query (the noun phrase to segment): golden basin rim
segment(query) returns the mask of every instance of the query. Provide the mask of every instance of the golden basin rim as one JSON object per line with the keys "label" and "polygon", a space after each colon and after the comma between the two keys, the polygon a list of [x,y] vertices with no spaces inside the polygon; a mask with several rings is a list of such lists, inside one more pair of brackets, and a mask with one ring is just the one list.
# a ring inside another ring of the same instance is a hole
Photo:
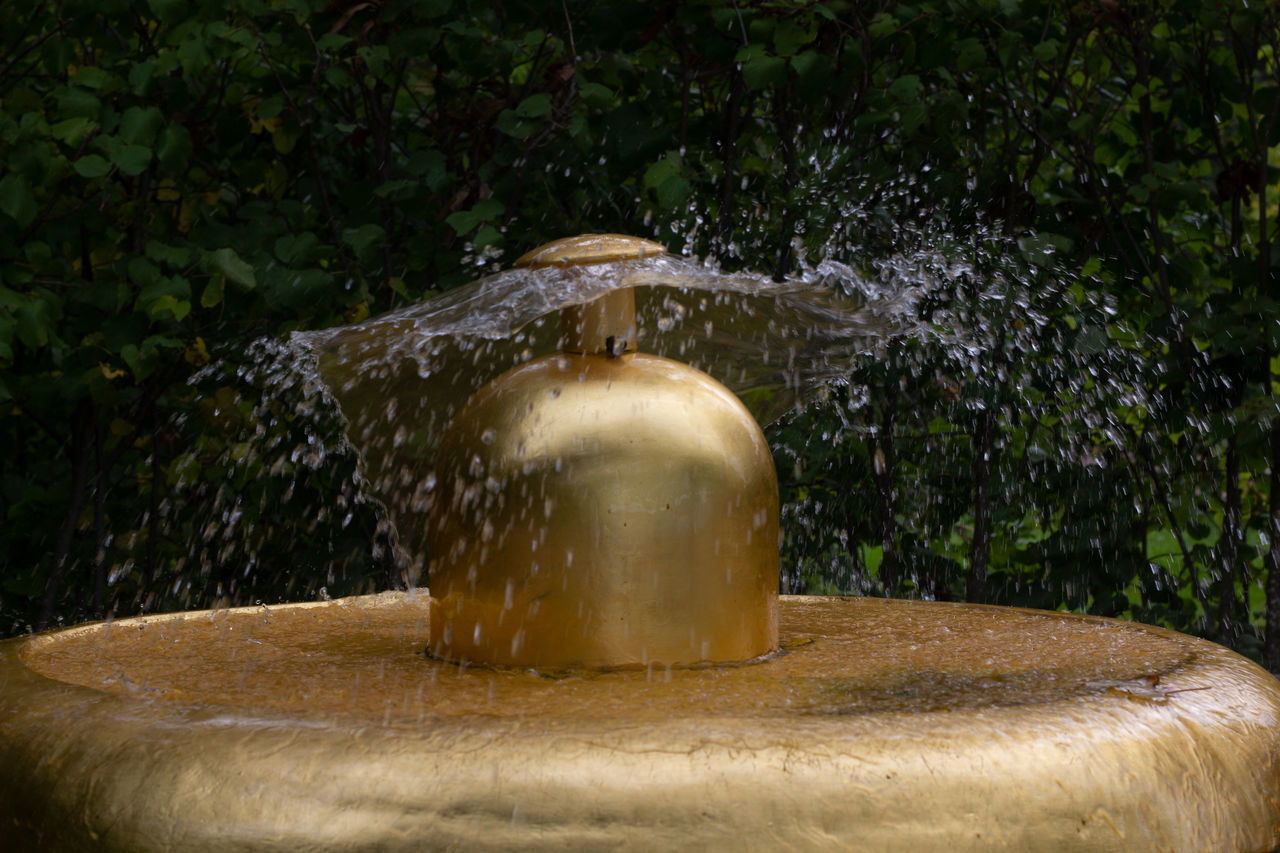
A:
{"label": "golden basin rim", "polygon": [[[1115,675],[1132,676],[1152,654],[1167,658],[1165,702],[1140,695],[1142,687],[1097,683],[1056,703],[839,715],[749,714],[740,708],[708,707],[695,714],[625,702],[605,717],[484,713],[380,719],[377,697],[360,713],[290,712],[264,706],[204,705],[159,695],[146,683],[97,689],[48,678],[26,664],[61,644],[92,650],[95,632],[194,642],[199,627],[230,651],[272,650],[271,627],[310,626],[316,636],[276,650],[281,665],[305,664],[308,641],[327,638],[367,674],[376,670],[380,648],[412,648],[425,595],[385,594],[344,600],[120,620],[0,643],[0,819],[13,826],[14,838],[50,850],[220,850],[233,840],[242,849],[595,849],[705,849],[731,842],[746,849],[861,847],[865,849],[984,850],[995,844],[1022,850],[1272,850],[1280,837],[1280,784],[1274,770],[1280,750],[1280,684],[1255,665],[1211,643],[1157,628],[1069,614],[918,602],[783,598],[784,634],[814,641],[773,663],[730,671],[674,674],[670,683],[631,673],[558,681],[480,673],[435,682],[505,689],[518,682],[556,691],[624,691],[670,699],[683,684],[705,687],[813,656],[851,639],[830,636],[829,628],[854,621],[866,627],[865,658],[887,641],[919,640],[921,656],[946,652],[956,627],[965,626],[974,642],[956,649],[1000,650],[1011,640],[986,640],[1007,623],[1018,635],[1007,657],[1017,664],[1021,649],[1053,656],[1052,636],[1097,639],[1104,654],[1137,649],[1136,661]],[[890,690],[928,688],[924,674],[891,682]],[[801,679],[788,683],[793,702],[812,684]],[[419,648],[411,666],[432,670]],[[1063,647],[1065,662],[1082,657]],[[357,629],[378,635],[367,643]]]}

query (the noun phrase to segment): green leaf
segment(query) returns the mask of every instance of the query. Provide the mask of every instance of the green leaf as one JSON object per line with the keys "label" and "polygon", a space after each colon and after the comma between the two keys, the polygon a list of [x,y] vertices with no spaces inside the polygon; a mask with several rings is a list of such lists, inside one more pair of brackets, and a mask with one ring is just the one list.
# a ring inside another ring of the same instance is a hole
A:
{"label": "green leaf", "polygon": [[443,154],[435,149],[415,151],[409,158],[406,167],[411,173],[420,176],[432,192],[438,191],[444,187],[448,180],[447,163]]}
{"label": "green leaf", "polygon": [[669,152],[664,158],[653,163],[646,171],[643,179],[644,187],[648,189],[654,189],[672,177],[679,175],[681,164],[680,155],[676,152]]}
{"label": "green leaf", "polygon": [[316,249],[321,245],[317,236],[311,232],[304,232],[297,235],[288,234],[280,237],[274,243],[274,253],[279,260],[288,265],[295,265],[310,262]]}
{"label": "green leaf", "polygon": [[112,80],[111,74],[98,66],[85,66],[78,69],[72,80],[76,85],[91,89],[100,89],[107,86]]}
{"label": "green leaf", "polygon": [[141,95],[146,95],[150,89],[156,72],[155,62],[145,61],[135,64],[131,69],[129,75],[129,82],[135,93]]}
{"label": "green leaf", "polygon": [[157,159],[163,167],[172,171],[180,171],[186,168],[189,159],[193,150],[192,140],[186,128],[178,124],[170,124],[162,130],[156,150]]}
{"label": "green leaf", "polygon": [[781,57],[790,57],[795,55],[803,45],[807,44],[813,39],[813,33],[806,28],[800,26],[793,21],[787,20],[779,23],[774,33],[774,45],[775,53]]}
{"label": "green leaf", "polygon": [[206,256],[208,265],[212,271],[221,272],[234,286],[243,291],[253,290],[257,285],[255,273],[252,267],[247,263],[231,248],[223,248],[211,252]]}
{"label": "green leaf", "polygon": [[140,146],[152,146],[163,123],[163,117],[160,111],[154,107],[143,108],[135,106],[127,109],[121,118],[119,132],[120,137],[127,143]]}
{"label": "green leaf", "polygon": [[94,121],[84,117],[76,117],[56,123],[50,129],[50,135],[71,147],[78,147],[86,136],[96,125]]}
{"label": "green leaf", "polygon": [[446,223],[452,227],[459,236],[469,234],[479,223],[493,221],[505,211],[504,205],[495,199],[490,199],[478,204],[469,211],[457,211],[445,219]]}
{"label": "green leaf", "polygon": [[419,186],[419,181],[408,179],[397,179],[385,183],[377,187],[374,191],[374,196],[400,201],[411,198]]}
{"label": "green leaf", "polygon": [[73,167],[76,172],[83,177],[93,179],[103,177],[111,171],[111,164],[98,154],[89,154],[77,160]]}
{"label": "green leaf", "polygon": [[1057,56],[1059,48],[1059,44],[1055,39],[1050,39],[1036,45],[1033,49],[1032,53],[1037,61],[1047,64],[1052,62]]}
{"label": "green leaf", "polygon": [[180,300],[172,294],[164,294],[150,304],[148,313],[153,319],[166,312],[171,314],[175,320],[180,321],[189,314],[191,307],[189,302],[185,300]]}
{"label": "green leaf", "polygon": [[123,346],[120,351],[120,356],[133,373],[136,380],[141,381],[151,373],[152,367],[151,360],[143,358],[137,345],[131,343]]}
{"label": "green leaf", "polygon": [[977,38],[966,38],[956,43],[954,48],[955,56],[955,70],[963,72],[982,67],[986,64],[987,58],[985,48]]}
{"label": "green leaf", "polygon": [[0,181],[0,211],[12,218],[19,226],[24,228],[33,221],[38,211],[31,190],[21,176],[10,174]]}
{"label": "green leaf", "polygon": [[155,284],[161,277],[161,271],[157,266],[145,257],[134,257],[128,263],[127,268],[130,280],[143,287]]}
{"label": "green leaf", "polygon": [[152,13],[163,23],[174,23],[181,19],[184,15],[192,13],[188,3],[184,0],[147,0]]}
{"label": "green leaf", "polygon": [[167,264],[172,267],[179,268],[187,267],[191,260],[191,253],[188,249],[164,244],[154,240],[149,240],[145,245],[145,252],[148,257],[159,263]]}
{"label": "green leaf", "polygon": [[112,159],[124,175],[134,176],[140,174],[146,170],[150,163],[152,156],[152,149],[139,145],[124,145],[112,154]]}
{"label": "green leaf", "polygon": [[645,188],[653,191],[660,207],[665,210],[673,210],[683,205],[691,189],[689,181],[682,176],[683,161],[678,152],[669,152],[663,159],[656,162],[647,169],[643,180]]}
{"label": "green leaf", "polygon": [[534,119],[522,118],[513,110],[505,109],[500,112],[495,122],[497,129],[504,133],[517,139],[528,139],[542,127],[542,123]]}
{"label": "green leaf", "polygon": [[522,118],[538,118],[550,114],[552,110],[551,96],[544,93],[539,93],[524,99],[516,108],[516,115]]}
{"label": "green leaf", "polygon": [[610,88],[598,83],[586,81],[580,83],[578,90],[579,96],[586,105],[593,108],[600,108],[612,105],[614,93]]}
{"label": "green leaf", "polygon": [[886,12],[881,12],[874,17],[870,25],[868,30],[872,38],[882,38],[892,34],[899,28],[899,21],[892,15]]}
{"label": "green leaf", "polygon": [[70,87],[56,91],[55,95],[60,113],[68,118],[75,117],[83,117],[96,121],[101,111],[101,102],[92,92],[78,87]]}
{"label": "green leaf", "polygon": [[786,79],[787,59],[781,57],[769,55],[762,46],[757,44],[746,47],[738,52],[737,60],[740,64],[744,82],[753,91],[784,83]]}
{"label": "green leaf", "polygon": [[48,302],[37,298],[30,298],[23,301],[14,314],[16,322],[16,334],[23,344],[32,349],[40,348],[48,344],[56,328],[56,320]]}
{"label": "green leaf", "polygon": [[215,307],[222,302],[224,294],[224,285],[225,277],[221,276],[214,276],[206,286],[201,296],[200,303],[203,308],[211,308]]}
{"label": "green leaf", "polygon": [[367,224],[354,228],[349,228],[342,231],[342,241],[350,246],[359,254],[374,245],[381,242],[385,239],[385,231],[381,226],[374,224]]}
{"label": "green leaf", "polygon": [[901,103],[917,102],[921,86],[920,78],[916,75],[904,75],[894,80],[888,87],[888,93]]}

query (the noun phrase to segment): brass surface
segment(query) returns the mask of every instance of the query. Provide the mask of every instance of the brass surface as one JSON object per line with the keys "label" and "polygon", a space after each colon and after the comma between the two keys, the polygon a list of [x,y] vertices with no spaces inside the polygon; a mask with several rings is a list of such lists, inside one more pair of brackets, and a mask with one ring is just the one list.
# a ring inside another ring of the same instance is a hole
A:
{"label": "brass surface", "polygon": [[1280,842],[1280,683],[1258,667],[1215,644],[1147,626],[1066,614],[974,606],[867,599],[782,598],[779,610],[783,651],[764,662],[748,666],[583,673],[554,679],[519,670],[464,667],[427,658],[431,602],[421,591],[315,603],[143,617],[0,643],[0,818],[9,848],[49,851],[378,851],[543,849],[977,851],[1270,851]]}
{"label": "brass surface", "polygon": [[563,353],[546,357],[513,369],[476,394],[452,422],[441,443],[429,527],[433,600],[431,648],[441,659],[548,668],[639,666],[747,660],[777,647],[777,486],[770,449],[758,425],[736,396],[708,376],[678,362],[642,353],[613,357]]}
{"label": "brass surface", "polygon": [[566,308],[561,312],[563,344],[561,350],[570,353],[616,356],[637,350],[637,330],[635,314],[635,296],[633,288],[620,288],[590,302]]}
{"label": "brass surface", "polygon": [[582,234],[554,241],[534,249],[519,258],[513,266],[518,267],[569,266],[631,260],[663,254],[667,251],[662,244],[629,235],[613,234]]}
{"label": "brass surface", "polygon": [[[472,396],[442,436],[435,468],[436,486],[428,507],[429,579],[434,591],[430,648],[442,660],[560,669],[677,665],[750,660],[777,648],[778,493],[771,451],[752,415],[732,393],[706,374],[669,359],[636,353],[635,297],[631,288],[618,288],[595,300],[562,311],[562,351],[510,370]],[[581,235],[542,246],[517,261],[517,266],[616,264],[664,251],[658,243],[617,235]]]}

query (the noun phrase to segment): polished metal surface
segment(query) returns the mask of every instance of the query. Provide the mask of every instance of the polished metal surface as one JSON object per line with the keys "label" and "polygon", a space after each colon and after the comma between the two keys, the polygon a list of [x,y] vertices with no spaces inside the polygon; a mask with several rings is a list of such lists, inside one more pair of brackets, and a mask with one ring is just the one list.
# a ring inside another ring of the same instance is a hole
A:
{"label": "polished metal surface", "polygon": [[143,617],[0,643],[0,820],[9,849],[60,851],[642,850],[1087,851],[1270,851],[1280,843],[1280,684],[1257,666],[1214,644],[1147,626],[1066,614],[975,606],[865,599],[782,598],[780,653],[747,666],[594,672],[554,678],[518,670],[460,666],[428,659],[430,599],[421,591],[306,604]]}
{"label": "polished metal surface", "polygon": [[617,234],[584,234],[560,239],[543,245],[534,249],[517,259],[515,267],[570,266],[632,260],[664,254],[666,250],[662,244],[634,236]]}
{"label": "polished metal surface", "polygon": [[558,354],[515,368],[478,393],[457,416],[440,445],[429,532],[434,603],[431,648],[441,659],[548,668],[639,666],[746,660],[772,651],[777,645],[777,486],[770,449],[759,427],[736,397],[706,375],[677,362],[641,353],[616,357]]}
{"label": "polished metal surface", "polygon": [[561,350],[567,353],[614,356],[637,351],[637,329],[635,315],[635,296],[633,288],[621,288],[591,302],[566,308],[561,312],[562,342]]}
{"label": "polished metal surface", "polygon": [[[477,392],[456,416],[441,439],[429,509],[429,580],[434,593],[430,649],[442,660],[551,669],[663,666],[750,660],[777,649],[778,493],[770,446],[749,411],[727,388],[693,367],[636,351],[635,301],[631,288],[619,288],[592,302],[563,311],[563,351],[514,368]],[[523,257],[517,265],[622,265],[661,246],[616,235],[586,235],[550,244]]]}

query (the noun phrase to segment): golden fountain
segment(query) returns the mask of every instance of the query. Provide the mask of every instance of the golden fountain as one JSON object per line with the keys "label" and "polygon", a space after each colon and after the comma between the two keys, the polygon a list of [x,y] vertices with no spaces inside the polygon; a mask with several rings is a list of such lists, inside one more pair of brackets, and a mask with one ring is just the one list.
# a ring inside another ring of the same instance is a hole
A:
{"label": "golden fountain", "polygon": [[[215,850],[634,849],[1081,850],[1273,851],[1280,843],[1280,683],[1256,665],[1217,645],[1159,628],[1063,613],[929,602],[777,596],[777,487],[768,444],[744,406],[714,379],[678,362],[638,352],[633,292],[620,289],[564,312],[560,352],[516,366],[470,398],[441,440],[430,499],[418,505],[431,543],[430,590],[298,604],[150,616],[82,626],[0,643],[0,817],[13,844],[38,850]],[[663,249],[632,237],[591,235],[550,244],[520,260],[525,265],[626,265]]]}

